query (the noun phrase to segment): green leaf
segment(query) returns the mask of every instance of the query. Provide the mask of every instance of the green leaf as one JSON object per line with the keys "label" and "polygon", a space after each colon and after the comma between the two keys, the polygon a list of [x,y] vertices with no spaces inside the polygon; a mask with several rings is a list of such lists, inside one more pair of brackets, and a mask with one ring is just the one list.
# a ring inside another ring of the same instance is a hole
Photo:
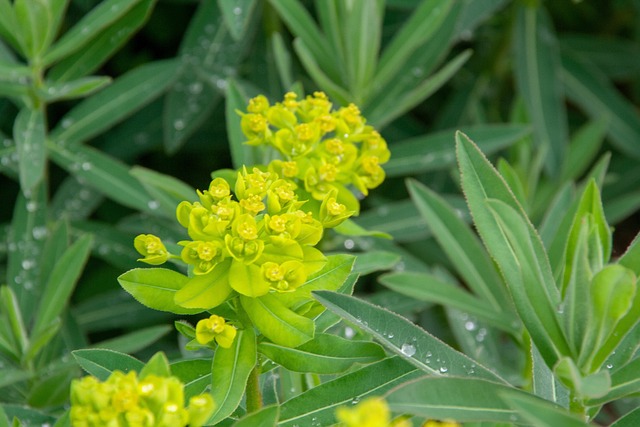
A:
{"label": "green leaf", "polygon": [[35,110],[24,108],[19,113],[15,121],[13,132],[19,159],[20,177],[21,190],[27,194],[44,178],[46,160],[45,145],[46,134],[45,125],[45,119],[43,110]]}
{"label": "green leaf", "polygon": [[638,234],[633,240],[622,256],[618,260],[618,264],[619,264],[632,270],[638,276],[640,276],[640,234]]}
{"label": "green leaf", "polygon": [[462,422],[485,421],[500,423],[519,423],[520,419],[515,411],[497,397],[502,392],[524,393],[504,384],[500,384],[476,378],[438,377],[426,377],[402,384],[386,396],[390,409],[395,412],[433,419],[452,419]]}
{"label": "green leaf", "polygon": [[174,219],[176,214],[176,208],[179,203],[183,201],[192,199],[196,193],[194,189],[179,179],[145,168],[138,166],[134,166],[129,173],[138,180],[159,205],[158,212],[169,218]]}
{"label": "green leaf", "polygon": [[6,415],[9,420],[13,419],[13,426],[18,427],[22,426],[26,427],[35,426],[41,426],[44,424],[52,425],[56,420],[51,416],[34,409],[32,409],[27,406],[12,404],[4,404],[4,410]]}
{"label": "green leaf", "polygon": [[571,140],[568,152],[562,167],[561,181],[576,180],[591,166],[603,143],[608,127],[608,120],[605,116],[604,117],[588,122],[576,131]]}
{"label": "green leaf", "polygon": [[48,2],[44,0],[15,0],[14,7],[16,23],[21,31],[24,41],[25,53],[28,58],[32,59],[38,57],[41,52],[47,48],[46,42],[50,39],[49,33],[51,30],[51,18]]}
{"label": "green leaf", "polygon": [[91,235],[84,235],[67,249],[56,264],[49,277],[40,301],[32,330],[32,338],[35,339],[46,332],[51,325],[67,306],[71,295],[89,257],[93,241]]}
{"label": "green leaf", "polygon": [[88,373],[96,377],[101,381],[105,381],[113,371],[118,370],[126,373],[130,371],[139,371],[145,366],[142,362],[128,355],[110,350],[100,349],[84,349],[72,351],[72,354],[80,366]]}
{"label": "green leaf", "polygon": [[464,354],[457,351],[424,330],[396,314],[382,308],[363,301],[354,297],[326,291],[317,291],[313,293],[318,300],[330,310],[352,323],[372,334],[381,344],[425,372],[434,375],[450,375],[471,376],[505,382],[499,376]]}
{"label": "green leaf", "polygon": [[117,124],[155,99],[170,85],[177,73],[179,64],[176,60],[155,61],[136,68],[119,78],[107,88],[81,102],[65,115],[58,126],[51,132],[51,138],[58,144],[72,144],[84,142]]}
{"label": "green leaf", "polygon": [[171,376],[171,372],[168,360],[166,356],[163,352],[156,352],[151,358],[145,365],[139,373],[139,378],[143,379],[149,375],[154,375],[162,377],[166,377]]}
{"label": "green leaf", "polygon": [[353,268],[353,273],[364,275],[379,271],[391,270],[396,264],[400,263],[401,257],[399,254],[389,251],[374,250],[357,254],[356,262]]}
{"label": "green leaf", "polygon": [[[165,98],[163,117],[164,141],[166,150],[170,153],[177,151],[181,146],[202,124],[210,115],[212,110],[222,98],[228,85],[227,79],[240,73],[236,69],[246,54],[252,38],[248,34],[236,41],[232,36],[215,1],[206,1],[201,3],[190,23],[180,47],[181,68],[175,83]],[[254,32],[259,25],[253,24],[246,27]],[[251,12],[253,8],[246,11]]]}
{"label": "green leaf", "polygon": [[129,271],[118,277],[118,281],[122,287],[138,301],[147,307],[157,310],[170,312],[178,314],[194,314],[202,312],[202,309],[189,309],[181,307],[174,302],[174,298],[176,291],[182,289],[189,279],[188,277],[175,271],[162,268],[138,268]]}
{"label": "green leaf", "polygon": [[233,427],[272,427],[277,425],[278,423],[279,414],[280,410],[278,405],[273,405],[265,407],[258,411],[247,415],[233,424]]}
{"label": "green leaf", "polygon": [[97,343],[92,347],[103,349],[111,350],[123,353],[131,354],[143,350],[170,332],[171,328],[166,325],[159,325],[140,329],[126,334]]}
{"label": "green leaf", "polygon": [[94,38],[86,41],[91,43],[91,49],[81,49],[62,60],[47,73],[47,77],[53,81],[60,82],[76,79],[87,75],[96,70],[114,54],[147,20],[157,0],[136,0],[136,4],[124,15],[105,29],[101,30]]}
{"label": "green leaf", "polygon": [[[590,286],[591,303],[589,309],[589,321],[586,327],[586,334],[583,340],[579,355],[579,364],[583,371],[590,372],[595,372],[615,348],[610,338],[615,337],[615,343],[619,342],[626,333],[626,324],[622,324],[623,329],[619,330],[618,325],[628,314],[637,310],[637,288],[636,277],[632,270],[620,265],[615,264],[606,266],[593,276]],[[603,355],[603,351],[609,352]],[[599,358],[596,353],[600,353]]]}
{"label": "green leaf", "polygon": [[276,296],[272,294],[267,294],[257,298],[240,296],[240,302],[253,323],[264,336],[276,344],[288,347],[296,347],[312,339],[314,335],[315,327],[314,322],[308,318],[297,314],[285,306],[281,300]]}
{"label": "green leaf", "polygon": [[38,378],[38,381],[30,387],[30,392],[27,398],[29,406],[40,408],[44,408],[67,404],[69,397],[69,393],[71,381],[75,374],[75,369],[64,369],[64,370]]}
{"label": "green leaf", "polygon": [[0,81],[4,82],[24,84],[31,76],[32,78],[32,72],[30,68],[24,65],[13,63],[0,59]]}
{"label": "green leaf", "polygon": [[319,385],[281,404],[280,411],[280,420],[278,426],[289,427],[317,424],[322,425],[331,425],[336,422],[334,415],[336,408],[343,405],[351,405],[371,395],[378,396],[404,382],[419,376],[422,373],[399,358],[387,358],[358,370]]}
{"label": "green leaf", "polygon": [[567,114],[564,106],[562,86],[559,79],[560,73],[560,62],[557,44],[552,26],[542,7],[523,5],[519,7],[514,37],[515,75],[519,90],[525,101],[529,117],[534,126],[534,136],[536,144],[548,153],[545,163],[546,171],[555,176],[558,172],[563,162],[568,141]]}
{"label": "green leaf", "polygon": [[[589,406],[597,406],[635,394],[640,391],[640,358],[636,358],[625,366],[615,370],[611,375],[611,386],[606,395],[587,401]],[[613,369],[614,367],[610,365],[611,367],[607,366],[607,369]]]}
{"label": "green leaf", "polygon": [[48,148],[51,159],[78,179],[123,205],[142,211],[153,213],[158,207],[158,202],[150,198],[144,188],[129,172],[129,167],[115,158],[104,154],[92,147],[76,145],[68,148],[58,145],[49,144]]}
{"label": "green leaf", "polygon": [[25,323],[30,323],[35,311],[38,302],[40,289],[42,285],[39,264],[45,242],[47,215],[46,191],[42,181],[27,198],[20,192],[14,206],[11,226],[8,237],[8,257],[6,275],[6,281],[12,289],[19,303]]}
{"label": "green leaf", "polygon": [[343,254],[333,255],[327,257],[327,262],[321,270],[308,277],[307,281],[294,292],[286,293],[280,293],[277,299],[288,307],[295,309],[301,305],[313,299],[312,291],[319,290],[337,290],[347,279],[351,273],[356,259],[353,255]]}
{"label": "green leaf", "polygon": [[[455,145],[452,143],[456,129],[451,129],[412,138],[394,143],[391,147],[392,155],[389,161],[383,166],[388,177],[413,175],[425,172],[445,169],[451,167],[455,164]],[[504,125],[480,125],[469,127],[462,127],[461,131],[475,140],[483,152],[488,155],[508,147],[530,133],[530,127],[518,124],[508,124]]]}
{"label": "green leaf", "polygon": [[562,79],[568,97],[588,114],[592,119],[607,118],[609,122],[608,135],[615,146],[624,153],[640,159],[640,145],[633,143],[640,138],[640,122],[635,107],[624,98],[600,72],[584,60],[573,56],[569,51],[562,55]]}
{"label": "green leaf", "polygon": [[623,416],[613,423],[610,427],[636,427],[640,422],[640,408],[636,408]]}
{"label": "green leaf", "polygon": [[420,300],[440,304],[447,307],[451,307],[479,318],[497,328],[515,336],[519,335],[518,320],[508,314],[493,308],[486,302],[453,284],[442,280],[432,274],[412,272],[400,272],[384,275],[379,279],[382,284],[391,289],[402,294]]}
{"label": "green leaf", "polygon": [[528,227],[521,214],[505,203],[494,199],[488,199],[486,202],[497,223],[504,246],[501,252],[494,255],[505,277],[518,312],[529,333],[549,366],[553,366],[558,357],[571,354],[561,326],[557,313],[561,306],[557,298],[557,290],[547,258],[538,236]]}
{"label": "green leaf", "polygon": [[387,46],[381,56],[375,76],[371,84],[372,88],[381,88],[398,77],[404,63],[425,43],[436,33],[447,17],[451,13],[459,6],[448,0],[423,0],[413,13],[409,19],[397,33]]}
{"label": "green leaf", "polygon": [[225,24],[234,40],[239,41],[245,36],[249,22],[250,22],[252,13],[257,4],[256,0],[218,0],[218,6],[222,13]]}
{"label": "green leaf", "polygon": [[44,65],[48,66],[55,62],[76,52],[89,43],[105,29],[110,25],[115,22],[142,0],[105,0],[99,4],[90,12],[81,19],[68,31],[57,42],[47,54],[43,58]]}
{"label": "green leaf", "polygon": [[[331,327],[343,320],[337,315],[329,310],[325,310],[314,319],[316,326],[316,332],[322,332],[326,331]],[[353,293],[354,287],[359,277],[357,273],[351,273],[337,290],[337,292],[350,295]]]}
{"label": "green leaf", "polygon": [[362,227],[356,222],[349,218],[332,229],[340,234],[347,236],[355,236],[353,237],[367,236],[376,237],[385,239],[389,239],[393,238],[388,234],[377,230],[369,230]]}
{"label": "green leaf", "polygon": [[26,49],[24,41],[23,30],[19,25],[16,13],[10,0],[0,0],[0,35],[4,41],[6,41],[13,46],[15,50],[26,54]]}
{"label": "green leaf", "polygon": [[[487,249],[499,266],[511,293],[518,313],[534,339],[537,347],[548,365],[553,366],[560,355],[569,354],[566,340],[559,326],[556,311],[560,303],[560,293],[556,286],[542,242],[511,191],[502,178],[474,143],[461,133],[456,133],[456,142],[462,185],[477,229]],[[490,203],[486,202],[488,198],[497,200]]]}
{"label": "green leaf", "polygon": [[270,4],[274,7],[280,17],[300,42],[295,45],[303,44],[308,56],[315,64],[323,64],[324,69],[328,75],[328,80],[336,82],[339,81],[340,70],[334,60],[335,58],[331,50],[331,47],[311,16],[301,3],[295,0],[270,0]]}
{"label": "green leaf", "polygon": [[239,331],[231,347],[227,349],[220,347],[216,349],[211,370],[212,380],[212,396],[217,406],[215,411],[209,420],[208,424],[215,424],[226,418],[233,413],[240,403],[245,391],[247,380],[257,361],[256,336],[252,329],[247,329]]}
{"label": "green leaf", "polygon": [[565,407],[569,407],[570,391],[560,383],[550,367],[546,364],[540,353],[533,342],[529,341],[530,349],[530,358],[532,385],[532,392],[537,396]]}
{"label": "green leaf", "polygon": [[314,339],[294,349],[281,346],[266,342],[259,344],[258,351],[273,361],[291,371],[304,373],[329,374],[336,374],[344,372],[357,363],[366,364],[377,361],[385,357],[385,353],[381,347],[374,343],[363,341],[355,341],[344,339],[334,335],[322,334],[317,334]]}
{"label": "green leaf", "polygon": [[500,397],[512,408],[518,412],[520,419],[529,423],[533,426],[540,427],[556,426],[577,427],[594,426],[585,422],[564,408],[554,405],[547,401],[513,390],[499,392]]}
{"label": "green leaf", "polygon": [[34,377],[34,373],[29,372],[20,370],[3,368],[5,369],[0,370],[0,389],[18,383],[28,380]]}
{"label": "green leaf", "polygon": [[171,369],[172,375],[177,377],[184,385],[185,401],[187,401],[194,396],[203,393],[205,390],[212,382],[211,375],[211,359],[190,359],[171,363]]}
{"label": "green leaf", "polygon": [[440,88],[461,68],[471,55],[471,50],[465,50],[453,58],[439,70],[431,76],[406,93],[398,97],[387,97],[386,101],[369,108],[366,113],[369,120],[377,126],[381,128],[419,104]]}
{"label": "green leaf", "polygon": [[26,353],[29,343],[28,335],[17,299],[14,293],[10,287],[5,285],[0,288],[0,306],[9,324],[13,342],[17,345],[18,354],[21,356]]}
{"label": "green leaf", "polygon": [[88,96],[100,90],[109,84],[110,84],[112,79],[109,77],[84,77],[69,82],[53,83],[46,84],[41,90],[41,95],[44,100],[50,103],[55,101],[68,100]]}
{"label": "green leaf", "polygon": [[496,310],[503,313],[508,312],[510,305],[509,297],[499,274],[492,261],[483,248],[479,240],[469,227],[444,200],[434,192],[416,181],[408,181],[407,185],[412,199],[444,251],[453,263],[457,271],[474,293]]}
{"label": "green leaf", "polygon": [[9,421],[3,408],[0,405],[0,427],[10,427]]}
{"label": "green leaf", "polygon": [[240,86],[234,79],[229,79],[228,84],[225,108],[225,113],[229,145],[231,152],[232,161],[234,168],[239,169],[244,165],[249,166],[255,165],[260,162],[254,155],[254,148],[245,144],[246,138],[242,132],[240,124],[241,117],[236,111],[244,111],[249,100],[242,90]]}

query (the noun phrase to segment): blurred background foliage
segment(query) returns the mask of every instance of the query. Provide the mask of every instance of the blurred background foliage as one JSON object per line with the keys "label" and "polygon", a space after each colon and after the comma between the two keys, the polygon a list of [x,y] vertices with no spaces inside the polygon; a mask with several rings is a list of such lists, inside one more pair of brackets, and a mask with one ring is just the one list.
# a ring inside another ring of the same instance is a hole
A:
{"label": "blurred background foliage", "polygon": [[[58,41],[69,35],[76,48],[63,52],[57,43],[30,57],[5,33],[0,36],[0,198],[0,276],[17,297],[26,336],[38,333],[35,302],[45,294],[49,274],[65,249],[81,252],[77,276],[67,280],[67,294],[55,298],[61,306],[53,315],[58,333],[48,338],[45,349],[24,348],[12,359],[6,351],[0,355],[0,400],[53,410],[66,400],[66,387],[46,394],[52,383],[65,384],[80,371],[68,359],[69,350],[96,345],[138,355],[144,359],[160,348],[173,357],[194,357],[181,351],[178,335],[169,328],[171,315],[147,310],[122,291],[114,278],[137,263],[132,238],[139,233],[154,233],[174,243],[182,238],[173,218],[176,201],[193,198],[193,188],[206,188],[212,171],[260,161],[263,154],[243,148],[236,113],[250,97],[263,93],[274,102],[290,89],[304,94],[323,89],[336,104],[356,103],[372,125],[381,130],[391,149],[386,182],[365,200],[357,225],[390,234],[393,240],[365,235],[328,235],[323,250],[362,253],[356,268],[366,276],[357,283],[355,292],[409,318],[492,367],[495,361],[509,378],[519,376],[519,348],[488,325],[454,309],[438,306],[442,301],[427,292],[417,296],[409,273],[421,273],[460,288],[466,279],[446,249],[441,248],[419,206],[404,185],[409,177],[440,195],[460,219],[470,221],[456,178],[453,131],[460,129],[469,135],[499,168],[547,242],[551,242],[560,220],[589,176],[601,184],[607,220],[615,226],[613,255],[621,253],[640,228],[640,1],[380,0],[365,1],[239,0],[160,0],[124,1],[70,0],[60,16]],[[68,84],[87,75],[109,76],[72,96],[60,95]],[[128,8],[104,22],[82,21],[103,5]],[[36,152],[24,149],[20,125],[35,134]],[[82,248],[91,243],[77,238],[92,234],[91,257]],[[41,119],[40,128],[22,117],[32,113]],[[5,292],[4,307],[13,307],[9,293]],[[388,272],[379,284],[379,270]],[[45,59],[44,67],[33,58]]]}

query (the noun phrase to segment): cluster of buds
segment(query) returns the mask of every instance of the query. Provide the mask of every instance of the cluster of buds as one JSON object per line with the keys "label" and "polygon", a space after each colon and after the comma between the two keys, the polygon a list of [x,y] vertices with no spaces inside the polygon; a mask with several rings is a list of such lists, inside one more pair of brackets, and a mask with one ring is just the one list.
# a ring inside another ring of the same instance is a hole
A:
{"label": "cluster of buds", "polygon": [[[302,211],[304,202],[298,200],[295,182],[282,178],[276,173],[255,168],[250,172],[245,168],[237,174],[232,193],[230,183],[222,178],[214,178],[207,190],[198,192],[199,201],[193,203],[184,201],[177,208],[177,218],[192,240],[178,242],[183,248],[180,255],[171,255],[159,239],[152,235],[139,235],[133,244],[143,256],[142,261],[156,265],[174,256],[191,267],[193,277],[175,296],[177,304],[187,308],[211,309],[233,296],[233,292],[250,297],[259,297],[270,292],[292,292],[306,281],[307,277],[324,266],[326,258],[315,246],[322,237],[325,226],[309,212]],[[324,220],[331,224],[345,220],[351,213],[333,197],[328,197],[323,203]]]}
{"label": "cluster of buds", "polygon": [[305,191],[318,201],[326,200],[331,195],[350,210],[358,211],[359,203],[348,187],[353,186],[364,195],[383,182],[385,175],[381,165],[388,161],[390,154],[385,141],[373,127],[367,125],[358,108],[354,104],[332,111],[332,105],[323,92],[317,92],[299,101],[295,93],[286,93],[283,102],[270,105],[266,97],[260,95],[251,100],[245,113],[241,112],[241,127],[249,145],[266,145],[275,148],[282,158],[270,162],[269,169],[287,178],[294,179],[302,183]]}
{"label": "cluster of buds", "polygon": [[[336,418],[340,427],[410,427],[414,424],[405,416],[403,416],[393,419],[391,412],[385,400],[379,397],[372,397],[364,400],[353,407],[342,406],[337,408],[336,413]],[[446,421],[428,420],[422,424],[422,427],[461,427],[460,423],[453,421]]]}
{"label": "cluster of buds", "polygon": [[192,397],[187,408],[184,407],[184,396],[183,385],[176,377],[163,377],[151,374],[140,379],[134,370],[126,374],[115,370],[106,381],[102,382],[92,376],[86,376],[79,380],[74,380],[71,387],[71,424],[75,427],[180,427],[188,425],[192,427],[203,426],[214,410],[214,401],[208,393]]}

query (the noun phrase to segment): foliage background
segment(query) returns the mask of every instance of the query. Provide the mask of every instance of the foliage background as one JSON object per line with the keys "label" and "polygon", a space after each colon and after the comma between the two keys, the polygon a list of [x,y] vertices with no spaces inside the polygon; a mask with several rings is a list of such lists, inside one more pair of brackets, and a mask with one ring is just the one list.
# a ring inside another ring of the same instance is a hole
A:
{"label": "foliage background", "polygon": [[[147,359],[158,349],[173,357],[181,356],[180,338],[170,327],[172,316],[147,310],[122,291],[114,278],[136,265],[132,239],[138,232],[176,233],[171,211],[153,192],[154,177],[137,166],[177,178],[193,188],[205,188],[213,170],[230,167],[256,153],[243,152],[232,126],[234,114],[227,111],[260,92],[277,101],[289,88],[322,89],[341,102],[357,102],[373,125],[381,128],[392,152],[387,181],[365,201],[359,225],[391,234],[394,240],[333,235],[324,242],[324,250],[363,252],[361,272],[378,270],[373,264],[400,272],[423,272],[457,283],[455,268],[437,244],[405,186],[408,176],[444,196],[468,222],[468,218],[455,173],[453,130],[464,129],[494,161],[505,159],[501,167],[537,225],[549,220],[547,206],[566,184],[593,174],[600,179],[607,218],[614,227],[614,255],[620,255],[640,228],[640,119],[640,0],[557,2],[489,0],[459,0],[459,13],[444,14],[433,33],[408,36],[405,55],[388,56],[388,91],[375,92],[384,60],[370,67],[409,22],[412,12],[428,9],[418,0],[375,1],[375,8],[383,14],[368,15],[360,22],[337,7],[337,32],[323,41],[295,26],[297,10],[307,9],[314,20],[323,20],[312,1],[221,1],[147,0],[148,20],[91,74],[110,76],[126,92],[151,81],[135,102],[112,108],[80,143],[108,156],[86,161],[65,157],[51,147],[45,174],[45,194],[38,207],[48,206],[41,221],[50,235],[64,222],[70,236],[94,233],[93,251],[64,310],[60,337],[35,367],[41,379],[26,386],[18,382],[6,402],[28,401],[34,407],[51,408],[65,401],[63,389],[44,398],[41,391],[52,382],[78,374],[77,368],[59,369],[58,363],[70,350],[98,344]],[[16,265],[37,271],[45,261],[12,255],[10,249],[29,205],[21,199],[20,168],[13,127],[19,110],[14,99],[0,97],[0,177],[1,272],[10,286],[16,286]],[[468,321],[440,307],[378,284],[377,273],[359,279],[355,292],[412,320],[458,348],[470,349],[461,334]],[[65,100],[47,105],[47,123],[53,139],[74,125],[64,121],[80,101]],[[71,0],[59,32],[63,34],[100,2],[91,0]],[[157,72],[141,77],[129,74],[167,60],[161,83]],[[0,44],[0,59],[23,61],[6,43]],[[437,6],[446,9],[455,2],[442,1]],[[116,159],[123,169],[112,168],[111,159]],[[425,80],[434,85],[416,91]],[[128,110],[116,121],[118,108]],[[131,190],[118,194],[115,185]],[[376,54],[376,36],[383,50]],[[613,408],[614,417],[624,410]]]}

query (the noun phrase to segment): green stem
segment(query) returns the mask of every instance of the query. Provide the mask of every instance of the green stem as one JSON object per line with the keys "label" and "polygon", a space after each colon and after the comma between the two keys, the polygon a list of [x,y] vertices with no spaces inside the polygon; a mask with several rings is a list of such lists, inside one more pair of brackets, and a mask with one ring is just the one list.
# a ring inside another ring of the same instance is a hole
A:
{"label": "green stem", "polygon": [[262,408],[263,404],[261,391],[259,382],[260,370],[260,365],[256,364],[250,374],[247,382],[246,395],[247,412],[250,413],[256,412]]}

